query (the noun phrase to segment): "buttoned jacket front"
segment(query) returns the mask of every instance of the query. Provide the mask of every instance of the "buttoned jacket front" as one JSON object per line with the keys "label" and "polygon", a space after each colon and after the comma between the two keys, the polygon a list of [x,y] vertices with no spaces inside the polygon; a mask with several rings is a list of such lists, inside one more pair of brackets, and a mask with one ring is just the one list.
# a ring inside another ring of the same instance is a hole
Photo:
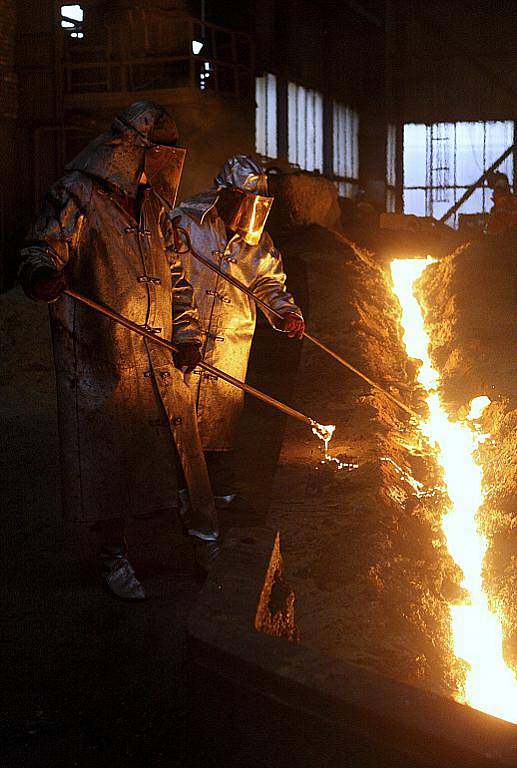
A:
{"label": "buttoned jacket front", "polygon": [[[189,386],[173,364],[171,353],[132,333],[65,295],[50,308],[56,370],[64,505],[67,518],[92,521],[128,513],[150,515],[177,504],[176,457],[178,452],[186,474],[193,506],[207,522],[214,516],[213,502],[197,428],[195,410]],[[31,271],[43,265],[64,271],[69,287],[112,309],[152,332],[176,343],[200,342],[197,312],[192,305],[192,292],[175,251],[167,248],[167,224],[161,203],[149,188],[145,192],[137,221],[121,204],[114,188],[80,171],[73,171],[53,186],[23,254],[22,272],[29,281]],[[195,528],[213,532],[215,525],[213,521]]]}
{"label": "buttoned jacket front", "polygon": [[[290,312],[301,313],[285,286],[286,278],[280,253],[275,247],[269,235],[265,232],[257,246],[248,245],[238,236],[229,236],[214,204],[215,195],[209,191],[184,202],[168,215],[187,231],[194,251],[213,263],[223,273],[231,275],[275,310],[283,314]],[[256,305],[252,299],[201,263],[187,251],[181,255],[186,278],[193,288],[203,339],[203,357],[205,361],[241,380],[245,380],[252,341],[256,323]],[[205,450],[225,451],[234,448],[237,427],[243,404],[243,392],[218,378],[197,368],[189,377],[196,401],[200,435]],[[271,325],[275,324],[275,315],[265,312]]]}

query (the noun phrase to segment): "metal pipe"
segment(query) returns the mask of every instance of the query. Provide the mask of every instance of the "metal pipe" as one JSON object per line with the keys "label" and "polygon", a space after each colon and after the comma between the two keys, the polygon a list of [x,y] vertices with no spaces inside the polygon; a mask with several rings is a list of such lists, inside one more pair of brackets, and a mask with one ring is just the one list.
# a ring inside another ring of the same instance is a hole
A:
{"label": "metal pipe", "polygon": [[457,202],[446,211],[440,219],[440,223],[443,223],[452,216],[473,193],[477,187],[485,181],[490,175],[513,151],[517,146],[517,142],[515,142],[510,146],[509,146],[483,174],[472,184],[471,184]]}
{"label": "metal pipe", "polygon": [[[67,287],[64,292],[67,295],[144,338],[157,345],[165,348],[172,352],[178,351],[177,347],[165,339],[149,331],[142,328],[137,324],[113,310]],[[205,370],[282,412],[312,427],[318,423],[314,420],[298,411],[255,388],[239,380],[219,369],[201,361],[198,365]]]}
{"label": "metal pipe", "polygon": [[[188,232],[183,227],[175,226],[173,221],[174,230],[180,232],[185,236],[187,249],[184,251],[178,251],[180,255],[188,252],[201,263],[210,269],[232,285],[243,292],[256,302],[258,306],[280,319],[284,318],[280,313],[258,297],[238,280],[232,276],[222,272],[217,266],[193,250]],[[368,384],[382,393],[395,404],[409,415],[420,421],[421,417],[414,411],[346,360],[311,334],[305,331],[303,336],[332,357],[345,367],[368,383]]]}

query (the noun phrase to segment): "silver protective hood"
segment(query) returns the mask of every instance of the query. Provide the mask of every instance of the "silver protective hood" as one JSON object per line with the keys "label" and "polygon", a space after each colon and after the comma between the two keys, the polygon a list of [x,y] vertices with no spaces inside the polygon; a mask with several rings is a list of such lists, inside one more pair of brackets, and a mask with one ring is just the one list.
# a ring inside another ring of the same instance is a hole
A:
{"label": "silver protective hood", "polygon": [[103,180],[119,189],[131,197],[135,197],[143,168],[146,149],[158,144],[171,146],[175,145],[179,137],[177,127],[165,108],[153,101],[141,101],[133,104],[121,113],[113,122],[110,130],[102,134],[87,145],[66,167],[68,171],[79,171]]}
{"label": "silver protective hood", "polygon": [[244,155],[235,155],[228,159],[214,179],[214,186],[182,202],[180,207],[202,225],[207,214],[216,207],[220,197],[220,192],[224,189],[237,189],[249,194],[267,196],[267,176],[263,168],[251,157]]}
{"label": "silver protective hood", "polygon": [[237,155],[230,158],[225,164],[215,179],[215,183],[221,196],[218,206],[219,213],[230,229],[235,232],[249,245],[257,245],[260,241],[274,198],[268,195],[268,180],[264,169],[251,157],[244,155]]}
{"label": "silver protective hood", "polygon": [[214,180],[215,185],[218,189],[227,188],[234,188],[254,194],[263,195],[268,195],[267,176],[264,169],[251,157],[244,155],[235,155],[227,160],[219,173]]}

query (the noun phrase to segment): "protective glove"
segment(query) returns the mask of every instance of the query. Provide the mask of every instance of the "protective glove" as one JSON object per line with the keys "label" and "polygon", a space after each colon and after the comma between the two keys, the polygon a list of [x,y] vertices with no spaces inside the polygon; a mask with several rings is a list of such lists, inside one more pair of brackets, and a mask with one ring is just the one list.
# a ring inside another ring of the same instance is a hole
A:
{"label": "protective glove", "polygon": [[173,353],[174,365],[185,373],[191,373],[203,358],[200,351],[200,345],[195,343],[184,343],[182,344],[175,344],[178,350]]}
{"label": "protective glove", "polygon": [[287,334],[289,338],[298,339],[302,339],[305,331],[305,321],[300,315],[293,312],[288,312],[282,319],[281,330]]}
{"label": "protective glove", "polygon": [[62,272],[48,267],[39,267],[32,273],[28,287],[26,292],[29,297],[38,301],[52,303],[58,300],[66,288],[66,284],[64,276]]}

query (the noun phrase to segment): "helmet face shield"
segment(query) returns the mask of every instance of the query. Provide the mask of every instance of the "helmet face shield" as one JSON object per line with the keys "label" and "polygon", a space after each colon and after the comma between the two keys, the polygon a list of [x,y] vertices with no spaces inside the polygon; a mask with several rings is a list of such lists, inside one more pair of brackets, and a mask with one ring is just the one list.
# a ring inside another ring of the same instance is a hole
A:
{"label": "helmet face shield", "polygon": [[174,207],[181,178],[186,154],[186,149],[179,147],[156,144],[147,148],[145,152],[144,169],[147,179],[153,190],[170,208]]}
{"label": "helmet face shield", "polygon": [[257,245],[260,241],[274,198],[265,195],[246,193],[239,190],[236,204],[230,212],[225,222],[229,228],[239,234],[248,245]]}

